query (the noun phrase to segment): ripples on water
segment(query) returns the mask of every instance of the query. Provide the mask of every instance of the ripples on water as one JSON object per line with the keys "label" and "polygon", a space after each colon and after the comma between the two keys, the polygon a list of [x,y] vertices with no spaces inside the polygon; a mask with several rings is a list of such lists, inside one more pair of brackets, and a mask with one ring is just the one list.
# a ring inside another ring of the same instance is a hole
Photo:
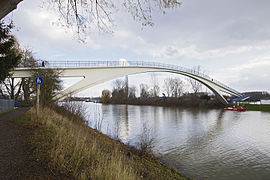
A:
{"label": "ripples on water", "polygon": [[253,111],[243,112],[237,112],[218,110],[205,110],[168,107],[137,106],[125,105],[105,105],[89,103],[85,103],[88,109],[89,126],[96,127],[96,119],[99,119],[100,128],[102,132],[112,137],[118,138],[125,143],[132,145],[136,145],[140,135],[146,127],[150,130],[151,134],[155,141],[154,151],[161,156],[162,161],[169,165],[174,167],[186,176],[200,179],[270,179],[270,113]]}

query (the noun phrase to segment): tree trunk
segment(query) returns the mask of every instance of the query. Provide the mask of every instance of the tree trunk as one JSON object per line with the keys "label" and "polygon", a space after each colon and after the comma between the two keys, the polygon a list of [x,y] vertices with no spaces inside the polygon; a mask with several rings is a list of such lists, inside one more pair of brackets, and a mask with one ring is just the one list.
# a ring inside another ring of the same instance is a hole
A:
{"label": "tree trunk", "polygon": [[24,0],[1,0],[0,3],[0,20],[10,13],[12,11],[17,8],[17,5],[22,1]]}

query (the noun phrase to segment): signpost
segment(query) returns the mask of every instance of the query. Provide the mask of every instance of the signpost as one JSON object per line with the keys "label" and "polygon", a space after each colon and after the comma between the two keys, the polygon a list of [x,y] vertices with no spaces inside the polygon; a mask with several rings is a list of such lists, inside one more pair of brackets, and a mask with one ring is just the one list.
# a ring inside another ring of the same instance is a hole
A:
{"label": "signpost", "polygon": [[40,88],[40,84],[42,84],[43,80],[42,78],[38,76],[37,78],[36,76],[35,82],[37,85],[37,101],[36,106],[37,118],[38,120],[39,108],[39,102]]}

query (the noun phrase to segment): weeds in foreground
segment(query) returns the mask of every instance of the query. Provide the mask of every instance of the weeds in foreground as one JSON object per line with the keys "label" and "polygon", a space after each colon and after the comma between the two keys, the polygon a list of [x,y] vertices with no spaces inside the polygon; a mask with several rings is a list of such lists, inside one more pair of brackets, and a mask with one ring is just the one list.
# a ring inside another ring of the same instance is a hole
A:
{"label": "weeds in foreground", "polygon": [[142,133],[138,136],[138,140],[139,140],[137,144],[137,148],[140,150],[141,154],[146,155],[152,155],[153,153],[152,148],[153,150],[154,145],[154,141],[155,142],[153,137],[153,133],[152,129],[148,128],[146,123],[144,123],[142,127]]}
{"label": "weeds in foreground", "polygon": [[[88,128],[84,124],[80,123],[75,123],[60,115],[52,112],[50,109],[44,108],[40,114],[39,122],[47,128],[53,130],[55,135],[52,139],[51,144],[51,148],[49,154],[53,166],[63,173],[68,173],[73,177],[77,179],[137,179],[134,171],[129,167],[125,165],[126,158],[119,153],[118,147],[112,148],[109,153],[103,153],[103,150],[97,142],[89,134]],[[33,109],[31,112],[34,118]]]}
{"label": "weeds in foreground", "polygon": [[123,179],[127,180],[132,179],[187,179],[184,178],[173,170],[166,167],[151,158],[141,154],[135,148],[129,147],[102,134],[95,130],[91,129],[82,121],[76,121],[68,119],[67,113],[63,109],[64,116],[55,112],[55,109],[44,108],[40,110],[40,118],[35,120],[35,110],[33,109],[29,112],[31,115],[31,122],[40,127],[39,129],[46,137],[46,141],[38,142],[41,147],[45,149],[48,156],[48,166],[57,172],[73,179]]}

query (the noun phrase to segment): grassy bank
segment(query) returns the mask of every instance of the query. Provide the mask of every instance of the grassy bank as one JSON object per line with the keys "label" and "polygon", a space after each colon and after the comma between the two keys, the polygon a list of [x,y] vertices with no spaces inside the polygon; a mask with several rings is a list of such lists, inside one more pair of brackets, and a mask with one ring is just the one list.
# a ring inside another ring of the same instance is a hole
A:
{"label": "grassy bank", "polygon": [[266,104],[268,105],[264,104],[260,105],[262,104],[246,104],[245,106],[247,110],[254,111],[265,111],[270,112],[270,105]]}
{"label": "grassy bank", "polygon": [[40,109],[40,118],[36,120],[34,110],[32,109],[23,117],[18,120],[19,125],[34,127],[35,131],[29,140],[28,143],[32,146],[35,159],[33,164],[38,166],[41,165],[46,166],[55,176],[66,177],[73,179],[121,179],[125,180],[132,179],[187,179],[175,171],[161,164],[151,156],[147,155],[136,149],[125,145],[102,134],[97,131],[90,128],[81,121],[76,120],[76,118],[72,116],[62,115],[49,108]]}

